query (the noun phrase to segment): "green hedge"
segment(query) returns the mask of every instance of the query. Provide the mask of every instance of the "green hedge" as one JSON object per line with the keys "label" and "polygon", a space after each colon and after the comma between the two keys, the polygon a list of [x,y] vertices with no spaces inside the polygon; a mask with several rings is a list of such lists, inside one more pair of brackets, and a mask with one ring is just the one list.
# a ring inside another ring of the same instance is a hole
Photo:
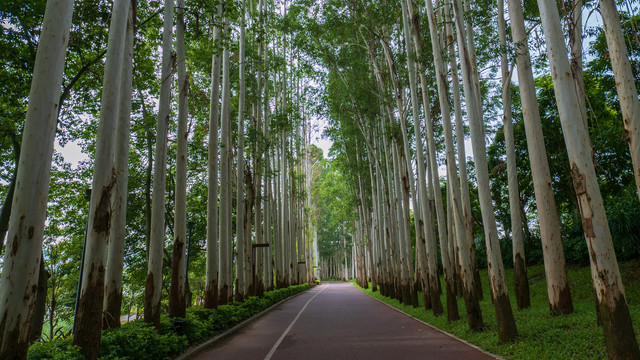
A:
{"label": "green hedge", "polygon": [[[119,360],[130,359],[143,360],[168,359],[183,352],[188,346],[201,343],[246,319],[287,298],[308,289],[309,284],[302,284],[272,291],[265,292],[263,297],[250,297],[241,303],[237,302],[220,306],[216,309],[205,309],[201,307],[192,307],[187,309],[186,316],[186,335],[178,335],[173,325],[174,320],[162,314],[160,327],[157,332],[153,326],[140,320],[125,323],[119,328],[102,331],[100,350],[100,358],[104,360]],[[45,359],[64,360],[79,360],[84,359],[78,348],[72,345],[72,338],[57,338],[47,342],[34,343],[29,350],[28,359],[33,360]]]}

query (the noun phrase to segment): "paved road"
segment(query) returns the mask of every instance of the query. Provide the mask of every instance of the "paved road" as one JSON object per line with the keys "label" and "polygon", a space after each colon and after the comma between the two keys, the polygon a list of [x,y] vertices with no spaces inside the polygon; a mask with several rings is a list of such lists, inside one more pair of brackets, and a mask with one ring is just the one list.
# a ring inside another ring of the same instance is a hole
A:
{"label": "paved road", "polygon": [[268,313],[231,336],[196,355],[192,359],[274,360],[357,359],[375,360],[380,359],[493,359],[493,357],[442,333],[393,309],[361,292],[349,283],[324,283],[278,306]]}

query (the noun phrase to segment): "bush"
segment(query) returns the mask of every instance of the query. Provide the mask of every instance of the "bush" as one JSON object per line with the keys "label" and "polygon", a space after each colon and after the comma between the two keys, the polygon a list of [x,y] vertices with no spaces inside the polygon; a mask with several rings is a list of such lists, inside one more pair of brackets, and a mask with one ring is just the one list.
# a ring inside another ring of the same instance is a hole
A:
{"label": "bush", "polygon": [[[120,329],[111,329],[103,331],[101,340],[100,353],[102,359],[163,359],[181,352],[187,345],[187,337],[178,335],[170,331],[164,334],[157,332],[153,326],[140,320],[124,324]],[[168,318],[162,320],[161,330],[163,330]]]}
{"label": "bush", "polygon": [[30,360],[50,359],[55,360],[81,360],[85,357],[80,353],[80,349],[77,347],[72,345],[72,337],[66,338],[55,338],[46,342],[35,342],[29,349],[27,357]]}

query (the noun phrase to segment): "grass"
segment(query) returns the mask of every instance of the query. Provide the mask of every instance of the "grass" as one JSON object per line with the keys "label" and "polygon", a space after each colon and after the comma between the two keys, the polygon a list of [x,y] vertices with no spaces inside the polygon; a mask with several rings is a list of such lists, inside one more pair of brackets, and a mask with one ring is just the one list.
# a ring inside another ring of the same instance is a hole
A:
{"label": "grass", "polygon": [[[527,268],[530,281],[531,307],[523,310],[516,310],[516,301],[513,295],[513,270],[506,269],[507,284],[518,331],[518,338],[511,343],[499,344],[494,308],[490,300],[487,271],[481,269],[484,297],[480,304],[486,329],[480,332],[469,331],[463,299],[458,297],[458,305],[461,321],[447,322],[446,315],[435,317],[431,310],[424,310],[420,294],[420,308],[400,304],[397,300],[384,297],[378,292],[373,293],[370,288],[362,291],[373,297],[383,301],[400,310],[496,355],[509,359],[607,359],[603,330],[596,323],[596,319],[590,270],[588,267],[569,267],[568,273],[575,313],[568,315],[550,316],[543,265]],[[619,264],[636,335],[638,339],[640,325],[640,259]],[[446,310],[444,293],[441,299]]]}

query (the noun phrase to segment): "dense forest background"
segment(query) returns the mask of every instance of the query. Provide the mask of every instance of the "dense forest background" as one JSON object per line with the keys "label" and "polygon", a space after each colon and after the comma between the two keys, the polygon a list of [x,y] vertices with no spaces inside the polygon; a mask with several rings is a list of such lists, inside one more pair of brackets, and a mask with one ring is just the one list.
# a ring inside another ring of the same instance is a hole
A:
{"label": "dense forest background", "polygon": [[[309,180],[309,188],[297,188],[299,199],[309,198],[303,209],[311,221],[307,231],[317,237],[317,259],[352,264],[352,249],[355,245],[362,189],[371,192],[366,139],[358,119],[380,117],[381,105],[394,102],[390,93],[378,94],[366,49],[362,29],[372,25],[391,43],[390,50],[403,96],[409,97],[409,59],[402,44],[401,6],[384,1],[379,4],[335,1],[269,1],[264,15],[267,26],[263,29],[258,21],[257,4],[249,3],[246,54],[249,75],[263,71],[272,73],[265,87],[279,98],[279,109],[266,111],[273,133],[291,134],[292,179],[300,184]],[[43,246],[44,267],[48,275],[43,340],[71,331],[83,245],[88,219],[88,193],[92,179],[108,33],[112,2],[76,0],[61,92]],[[603,26],[599,19],[597,1],[585,1],[577,11],[570,0],[559,5],[563,27],[570,27],[572,14],[580,10],[584,29],[583,70],[587,120],[593,159],[618,261],[640,258],[640,207],[628,144]],[[122,314],[142,314],[149,247],[154,157],[158,106],[163,14],[161,1],[137,0],[136,29],[133,55],[133,80],[122,307]],[[204,303],[206,283],[207,189],[211,55],[221,52],[221,45],[212,42],[216,13],[216,1],[187,0],[184,11],[186,26],[186,68],[189,80],[188,127],[187,220],[189,224],[189,291],[194,305]],[[0,258],[4,252],[28,98],[46,0],[29,1],[3,1],[0,5],[0,115]],[[513,43],[502,50],[498,40],[497,8],[492,0],[472,1],[467,15],[474,31],[492,197],[499,232],[502,261],[506,267],[513,267],[511,211],[509,207],[499,54],[506,50],[510,63],[515,63]],[[570,265],[585,266],[590,262],[552,81],[538,9],[533,1],[526,0],[524,6],[538,102],[555,199],[560,216],[565,258]],[[521,218],[523,224],[527,264],[543,264],[542,243],[518,84],[514,75],[510,85]],[[163,307],[168,305],[174,232],[177,137],[177,121],[169,121],[165,205],[166,233],[163,251]],[[638,1],[624,0],[617,3],[636,87],[640,89],[640,13]],[[236,1],[224,1],[232,30],[222,43],[230,51],[231,119],[238,118],[240,4]],[[466,157],[479,268],[487,267],[486,248],[473,157]],[[425,66],[432,119],[441,117],[432,56],[429,51],[414,60]],[[247,154],[269,148],[252,115],[241,137]],[[442,197],[447,204],[446,165],[442,123],[434,121]],[[73,143],[89,158],[74,165],[64,160],[59,149]],[[310,143],[310,133],[318,130],[323,122],[323,135],[334,143],[327,155]],[[251,108],[260,96],[255,76],[247,77],[247,98]],[[382,132],[390,139],[399,137],[400,127],[390,123]],[[419,17],[421,38],[430,38],[427,16]],[[410,159],[416,156],[414,129],[409,123]],[[259,54],[258,44],[267,38],[265,62]],[[239,144],[237,123],[232,129],[233,145]],[[171,119],[178,114],[178,102],[171,102]],[[306,173],[298,166],[305,151]],[[414,226],[412,249],[416,248]],[[356,147],[364,154],[356,158]]]}

